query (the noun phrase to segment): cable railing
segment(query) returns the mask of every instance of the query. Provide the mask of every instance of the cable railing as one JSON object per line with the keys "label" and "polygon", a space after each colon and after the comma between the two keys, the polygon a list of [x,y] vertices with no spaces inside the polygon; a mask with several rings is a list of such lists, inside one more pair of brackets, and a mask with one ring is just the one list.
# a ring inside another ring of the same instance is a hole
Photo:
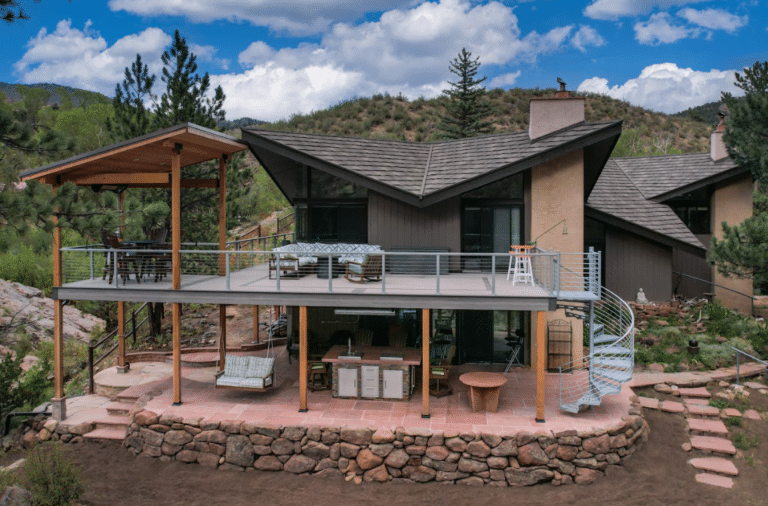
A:
{"label": "cable railing", "polygon": [[[197,243],[185,245],[179,252],[182,284],[195,276],[219,281],[223,290],[280,291],[331,291],[364,282],[369,290],[374,282],[380,283],[381,293],[408,292],[415,294],[435,294],[452,293],[511,296],[556,297],[566,288],[576,290],[592,286],[590,270],[599,267],[590,254],[537,251],[526,254],[530,256],[533,283],[514,283],[510,275],[513,257],[507,253],[456,253],[436,251],[385,251],[376,246],[349,244],[298,243],[290,246],[301,251],[274,250],[264,251],[214,249],[215,244]],[[65,285],[87,280],[104,282],[90,285],[120,287],[141,285],[149,288],[170,282],[172,271],[172,255],[169,249],[117,249],[97,247],[62,248],[62,272]]]}

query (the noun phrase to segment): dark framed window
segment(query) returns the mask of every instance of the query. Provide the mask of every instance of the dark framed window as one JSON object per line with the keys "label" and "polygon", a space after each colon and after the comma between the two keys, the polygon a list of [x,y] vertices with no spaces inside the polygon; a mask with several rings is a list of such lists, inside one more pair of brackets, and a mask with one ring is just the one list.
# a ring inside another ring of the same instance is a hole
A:
{"label": "dark framed window", "polygon": [[368,238],[367,223],[367,188],[359,186],[334,176],[306,166],[300,173],[297,183],[298,194],[306,197],[297,197],[295,204],[295,228],[297,241],[332,243],[367,243]]}
{"label": "dark framed window", "polygon": [[674,211],[686,225],[694,234],[711,234],[710,209],[709,205],[697,205],[693,204],[683,205],[678,204],[673,207]]}

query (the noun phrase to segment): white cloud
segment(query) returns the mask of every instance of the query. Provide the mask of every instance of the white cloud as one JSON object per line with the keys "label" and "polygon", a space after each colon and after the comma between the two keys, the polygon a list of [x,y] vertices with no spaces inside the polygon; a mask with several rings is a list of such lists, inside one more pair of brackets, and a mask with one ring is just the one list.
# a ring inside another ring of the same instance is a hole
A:
{"label": "white cloud", "polygon": [[244,21],[259,26],[266,26],[279,31],[286,31],[293,34],[307,34],[323,32],[330,26],[332,21],[354,21],[367,12],[381,12],[391,9],[408,7],[417,3],[417,0],[304,0],[300,1],[248,0],[109,0],[109,7],[114,11],[122,10],[142,16],[157,16],[161,15],[182,16],[194,22],[208,22],[216,20]]}
{"label": "white cloud", "polygon": [[650,12],[656,7],[663,10],[672,7],[696,3],[710,0],[595,0],[583,10],[583,14],[588,17],[595,19],[608,20],[615,20],[621,17],[642,15]]}
{"label": "white cloud", "polygon": [[647,22],[639,22],[634,25],[635,35],[636,40],[642,44],[652,45],[667,44],[685,38],[699,36],[700,30],[698,29],[675,25],[671,23],[671,16],[667,13],[658,13],[651,16]]}
{"label": "white cloud", "polygon": [[489,83],[488,88],[494,89],[492,88],[506,87],[513,86],[518,78],[521,74],[520,70],[514,72],[501,75],[494,77]]}
{"label": "white cloud", "polygon": [[[402,92],[406,97],[435,96],[448,86],[444,80],[453,78],[447,67],[463,46],[484,64],[504,65],[513,62],[534,62],[539,55],[560,50],[566,45],[573,30],[573,26],[557,27],[544,34],[533,32],[522,35],[513,9],[495,1],[482,5],[466,0],[442,0],[438,2],[425,2],[412,9],[386,11],[378,21],[353,25],[342,23],[335,24],[318,44],[304,44],[294,48],[274,49],[262,41],[253,42],[237,59],[246,70],[242,73],[212,77],[213,85],[221,84],[228,98],[225,106],[229,117],[249,116],[269,120],[285,118],[290,114],[324,108],[349,96],[388,92],[394,94]],[[259,95],[252,99],[239,98],[241,93]],[[328,76],[323,80],[313,76],[323,72]],[[512,83],[513,72],[506,76]]]}
{"label": "white cloud", "polygon": [[661,63],[646,67],[637,78],[631,79],[623,84],[610,87],[608,79],[596,77],[583,81],[576,91],[598,93],[629,102],[634,105],[666,113],[675,113],[693,106],[719,100],[722,91],[727,91],[739,96],[744,93],[733,85],[735,70],[710,70],[709,72],[695,71],[690,68],[679,68],[673,63]]}
{"label": "white cloud", "polygon": [[604,45],[605,41],[595,29],[585,25],[581,25],[580,29],[575,33],[571,41],[572,45],[582,52],[586,52],[586,46],[594,46],[598,47]]}
{"label": "white cloud", "polygon": [[734,32],[739,28],[746,25],[748,21],[748,16],[741,17],[720,9],[715,9],[697,10],[690,8],[685,8],[676,14],[681,17],[692,23],[702,27],[714,30],[724,30],[730,33]]}
{"label": "white cloud", "polygon": [[211,45],[199,45],[194,43],[190,43],[189,46],[190,51],[200,60],[214,63],[226,70],[229,68],[230,60],[226,59],[216,58],[215,56],[218,50],[218,49]]}
{"label": "white cloud", "polygon": [[26,44],[27,50],[21,59],[13,65],[23,83],[54,82],[58,84],[74,86],[111,95],[116,84],[124,78],[124,68],[130,66],[138,53],[142,54],[143,62],[148,65],[150,73],[158,73],[162,66],[160,56],[165,48],[171,41],[171,37],[158,28],[148,28],[140,33],[126,36],[118,40],[110,47],[97,31],[91,29],[92,24],[89,20],[81,31],[71,27],[71,20],[63,20],[58,23],[54,32],[50,33],[44,28]]}

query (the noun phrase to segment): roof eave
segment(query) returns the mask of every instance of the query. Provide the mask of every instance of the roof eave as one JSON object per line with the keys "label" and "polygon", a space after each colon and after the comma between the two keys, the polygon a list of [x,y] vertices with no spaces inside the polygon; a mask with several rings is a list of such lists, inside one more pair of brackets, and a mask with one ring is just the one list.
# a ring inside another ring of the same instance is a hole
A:
{"label": "roof eave", "polygon": [[654,241],[666,246],[673,248],[678,249],[702,258],[706,257],[707,249],[703,246],[697,246],[650,229],[611,214],[594,208],[587,204],[584,210],[585,216],[589,217]]}
{"label": "roof eave", "polygon": [[722,182],[749,172],[749,170],[741,167],[734,167],[723,172],[699,180],[688,184],[667,192],[650,197],[649,201],[660,203],[706,187],[710,185]]}

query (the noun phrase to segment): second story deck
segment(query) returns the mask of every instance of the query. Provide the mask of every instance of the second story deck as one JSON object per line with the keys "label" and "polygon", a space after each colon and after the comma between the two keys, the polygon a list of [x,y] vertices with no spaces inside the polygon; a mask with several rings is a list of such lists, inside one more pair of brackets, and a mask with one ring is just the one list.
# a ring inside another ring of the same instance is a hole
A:
{"label": "second story deck", "polygon": [[344,257],[355,252],[308,252],[311,257],[298,260],[285,253],[265,251],[224,251],[194,248],[189,245],[180,251],[181,281],[179,290],[173,290],[170,273],[172,260],[169,250],[127,249],[114,250],[95,247],[62,248],[63,286],[54,289],[54,298],[68,300],[92,300],[235,304],[257,305],[261,304],[401,308],[554,310],[557,300],[597,300],[599,292],[600,253],[564,253],[538,250],[530,254],[534,283],[514,283],[508,273],[510,254],[490,254],[381,251],[380,262],[362,276],[349,273]]}

